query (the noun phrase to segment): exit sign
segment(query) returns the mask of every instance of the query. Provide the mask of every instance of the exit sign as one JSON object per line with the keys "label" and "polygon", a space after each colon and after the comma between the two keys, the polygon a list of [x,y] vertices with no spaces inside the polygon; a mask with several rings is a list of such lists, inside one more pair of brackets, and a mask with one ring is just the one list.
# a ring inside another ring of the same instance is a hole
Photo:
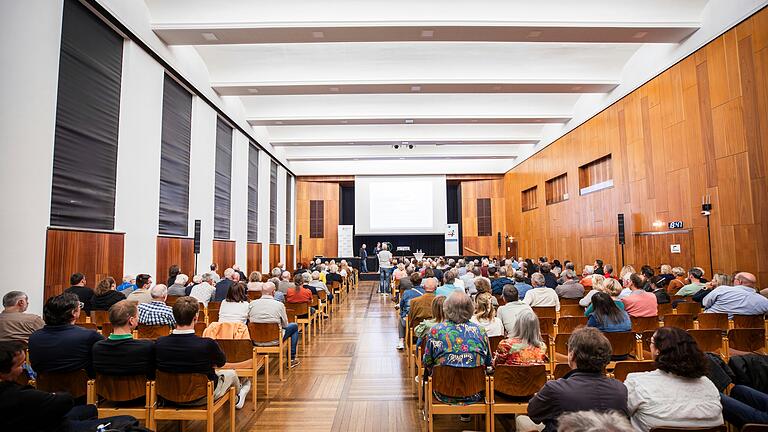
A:
{"label": "exit sign", "polygon": [[668,223],[668,228],[671,229],[682,229],[683,227],[683,221],[673,221]]}

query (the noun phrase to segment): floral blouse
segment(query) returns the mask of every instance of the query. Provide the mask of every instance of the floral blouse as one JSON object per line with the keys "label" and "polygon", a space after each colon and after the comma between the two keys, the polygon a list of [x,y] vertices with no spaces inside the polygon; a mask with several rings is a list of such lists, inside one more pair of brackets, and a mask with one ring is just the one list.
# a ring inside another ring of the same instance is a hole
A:
{"label": "floral blouse", "polygon": [[504,365],[517,365],[542,364],[547,361],[546,345],[542,344],[541,346],[537,347],[528,344],[518,338],[509,338],[501,341],[494,355],[493,366]]}

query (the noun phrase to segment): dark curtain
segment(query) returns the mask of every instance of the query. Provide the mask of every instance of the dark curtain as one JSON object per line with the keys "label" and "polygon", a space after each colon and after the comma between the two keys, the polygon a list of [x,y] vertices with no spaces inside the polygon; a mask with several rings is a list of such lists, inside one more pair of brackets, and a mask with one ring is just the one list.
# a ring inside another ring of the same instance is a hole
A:
{"label": "dark curtain", "polygon": [[258,169],[259,151],[252,143],[249,145],[248,184],[248,233],[247,237],[250,242],[258,242]]}
{"label": "dark curtain", "polygon": [[286,176],[286,223],[285,227],[286,231],[286,244],[292,244],[291,226],[292,212],[292,177],[289,173]]}
{"label": "dark curtain", "polygon": [[159,233],[164,235],[188,236],[188,231],[190,156],[191,130],[192,95],[171,77],[166,74],[164,83],[163,100],[161,147],[160,182],[159,217]]}
{"label": "dark curtain", "polygon": [[230,239],[230,233],[231,179],[232,154],[232,129],[223,119],[218,118],[217,122],[216,145],[215,172],[214,222],[214,238],[221,239]]}
{"label": "dark curtain", "polygon": [[354,252],[356,256],[362,244],[366,243],[369,256],[373,254],[377,242],[391,242],[394,249],[391,251],[394,256],[398,254],[396,248],[399,246],[410,246],[411,252],[407,255],[412,255],[416,250],[421,249],[426,254],[430,256],[445,254],[445,243],[444,234],[438,234],[420,235],[411,234],[407,235],[358,235],[354,237]]}
{"label": "dark curtain", "polygon": [[355,190],[354,186],[340,186],[339,225],[355,225]]}
{"label": "dark curtain", "polygon": [[277,243],[277,179],[278,173],[276,161],[272,160],[270,167],[270,228],[269,241],[273,244]]}
{"label": "dark curtain", "polygon": [[66,0],[64,4],[59,71],[51,198],[51,225],[59,226],[114,230],[114,218],[123,39],[76,0]]}

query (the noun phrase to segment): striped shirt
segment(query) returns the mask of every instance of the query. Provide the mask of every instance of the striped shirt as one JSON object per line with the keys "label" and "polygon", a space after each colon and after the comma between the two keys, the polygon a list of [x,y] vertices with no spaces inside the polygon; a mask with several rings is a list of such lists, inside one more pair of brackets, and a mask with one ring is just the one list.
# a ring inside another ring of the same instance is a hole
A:
{"label": "striped shirt", "polygon": [[157,301],[153,301],[150,303],[142,303],[138,305],[139,319],[139,323],[146,325],[168,325],[175,326],[176,323],[172,312],[172,308],[168,306],[163,302]]}

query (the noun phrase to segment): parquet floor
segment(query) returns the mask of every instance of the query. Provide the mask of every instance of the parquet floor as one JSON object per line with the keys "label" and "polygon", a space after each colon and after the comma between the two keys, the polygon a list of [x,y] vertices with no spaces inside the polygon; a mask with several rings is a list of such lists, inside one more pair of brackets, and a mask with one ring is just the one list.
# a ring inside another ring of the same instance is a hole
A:
{"label": "parquet floor", "polygon": [[[259,375],[258,410],[254,412],[249,398],[244,408],[237,412],[237,431],[271,431],[332,432],[353,431],[377,432],[392,431],[425,431],[417,405],[416,397],[411,391],[411,378],[407,377],[407,366],[404,355],[395,350],[397,339],[397,315],[390,300],[376,294],[377,282],[361,281],[357,290],[353,290],[323,331],[308,344],[306,352],[302,352],[299,343],[299,356],[303,363],[288,374],[286,381],[280,383],[274,359],[271,366],[269,399],[264,396],[263,374]],[[435,431],[458,431],[472,429],[473,424],[460,423],[457,416],[440,416],[436,422]],[[203,422],[186,422],[182,425],[176,425],[172,422],[160,422],[157,428],[163,432],[180,430],[194,432],[206,430]],[[228,420],[223,412],[216,416],[215,430],[220,432],[229,431]]]}

